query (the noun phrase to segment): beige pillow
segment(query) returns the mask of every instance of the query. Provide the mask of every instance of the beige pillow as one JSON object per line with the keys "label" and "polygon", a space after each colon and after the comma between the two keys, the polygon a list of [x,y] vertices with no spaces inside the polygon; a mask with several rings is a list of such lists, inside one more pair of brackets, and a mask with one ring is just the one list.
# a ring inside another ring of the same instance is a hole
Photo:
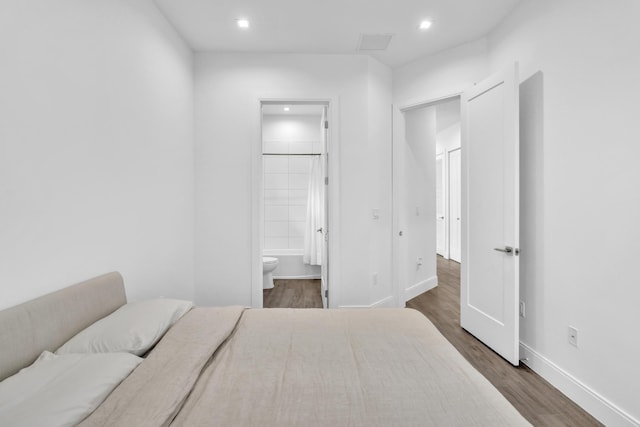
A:
{"label": "beige pillow", "polygon": [[127,353],[57,355],[45,351],[33,364],[14,375],[0,382],[0,425],[16,427],[29,426],[73,426],[79,423],[97,408],[118,384],[122,382],[138,365],[144,359]]}
{"label": "beige pillow", "polygon": [[164,334],[171,326],[193,307],[193,303],[189,301],[170,299],[155,299],[126,304],[119,309],[80,332],[57,350],[55,354],[128,352],[140,356],[147,352]]}

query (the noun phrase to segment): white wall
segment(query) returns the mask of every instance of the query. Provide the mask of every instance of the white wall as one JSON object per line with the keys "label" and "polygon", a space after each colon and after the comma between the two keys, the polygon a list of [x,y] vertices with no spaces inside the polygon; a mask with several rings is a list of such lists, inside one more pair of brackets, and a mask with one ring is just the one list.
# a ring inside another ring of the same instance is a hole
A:
{"label": "white wall", "polygon": [[[640,29],[637,25],[640,3],[630,0],[599,1],[595,0],[534,1],[525,0],[489,38],[492,69],[499,69],[514,60],[520,61],[522,107],[527,114],[522,116],[523,169],[528,172],[523,178],[524,199],[528,204],[526,224],[535,234],[524,229],[522,241],[533,252],[523,267],[522,297],[527,304],[527,316],[522,325],[522,342],[534,351],[533,362],[539,371],[558,376],[540,357],[547,358],[598,396],[581,393],[576,385],[559,385],[608,425],[623,425],[622,416],[597,399],[602,398],[640,422],[640,369],[636,368],[640,355],[640,345],[635,328],[640,322],[640,290],[636,266],[640,236],[640,195],[637,184],[640,180],[637,162],[640,157],[640,130],[635,124],[639,94],[640,58],[637,54],[640,41]],[[570,324],[579,329],[578,349],[567,343],[567,329]]]}
{"label": "white wall", "polygon": [[[338,122],[330,124],[331,142],[340,153],[340,201],[333,208],[339,211],[341,230],[330,237],[339,244],[342,258],[332,264],[333,271],[339,273],[330,298],[332,305],[372,305],[370,255],[372,250],[386,250],[383,243],[371,250],[369,241],[376,227],[372,225],[371,208],[376,204],[383,211],[385,202],[390,203],[391,194],[378,195],[385,190],[374,186],[382,172],[375,167],[380,163],[387,164],[386,171],[390,171],[390,159],[380,159],[388,153],[380,149],[385,133],[370,135],[370,127],[375,125],[390,132],[390,116],[369,109],[369,105],[389,105],[391,98],[390,70],[365,56],[314,55],[196,54],[196,299],[201,304],[251,304],[254,255],[250,246],[252,234],[252,158],[255,154],[255,144],[260,144],[260,98],[321,99],[333,98],[339,103],[333,106]],[[391,277],[379,277],[380,293],[391,294]],[[380,218],[379,226],[390,220],[390,213]]]}
{"label": "white wall", "polygon": [[0,17],[0,50],[3,60],[0,69],[0,260],[0,308],[11,306],[39,295],[112,270],[123,272],[129,299],[162,295],[191,298],[193,294],[193,157],[192,54],[150,0],[77,1],[4,0]]}
{"label": "white wall", "polygon": [[[635,101],[640,93],[637,77],[640,73],[640,61],[635,53],[640,39],[640,30],[634,20],[640,13],[640,4],[630,0],[615,0],[611,2],[566,0],[560,1],[524,0],[489,38],[409,64],[394,73],[394,103],[410,103],[415,100],[435,98],[461,90],[514,61],[520,61],[521,87],[521,274],[521,294],[527,305],[526,316],[521,323],[521,336],[528,364],[607,425],[640,425],[640,370],[635,368],[640,355],[640,341],[634,338],[634,327],[640,323],[640,313],[635,306],[640,297],[635,261],[640,234],[639,216],[640,204],[636,183],[640,182],[640,170],[636,165],[640,152],[640,130],[633,124],[637,115]],[[570,324],[580,330],[578,349],[567,344],[567,328]]]}
{"label": "white wall", "polygon": [[399,228],[404,234],[399,240],[399,282],[403,298],[402,303],[432,288],[437,285],[436,262],[436,169],[435,165],[436,149],[436,106],[428,106],[404,112],[400,124],[401,133],[399,155],[400,185],[398,189],[400,198],[399,209]]}
{"label": "white wall", "polygon": [[262,123],[263,141],[264,141],[263,148],[265,152],[281,152],[278,143],[282,142],[289,143],[297,143],[300,144],[293,147],[298,149],[290,152],[302,153],[321,152],[321,114],[315,115],[294,114],[278,115],[264,114]]}
{"label": "white wall", "polygon": [[444,129],[436,134],[436,153],[445,153],[454,149],[460,148],[461,144],[461,126],[459,122]]}
{"label": "white wall", "polygon": [[489,62],[487,55],[487,44],[484,38],[434,55],[426,57],[394,70],[393,75],[393,102],[396,107],[401,108],[427,101],[431,101],[461,93],[465,89],[484,78],[488,75]]}
{"label": "white wall", "polygon": [[[280,253],[303,253],[307,208],[307,202],[311,156],[281,155],[274,156],[264,155],[263,160],[264,213],[264,253],[276,255]],[[321,115],[262,115],[262,130],[263,153],[274,153],[278,154],[293,153],[297,154],[322,153]]]}
{"label": "white wall", "polygon": [[461,111],[460,98],[454,98],[456,99],[435,105],[436,115],[436,153],[441,153],[455,149],[460,147],[461,143]]}
{"label": "white wall", "polygon": [[[366,147],[353,145],[354,153],[343,169],[345,174],[352,175],[368,166],[367,175],[361,175],[364,179],[361,189],[355,186],[351,188],[348,195],[369,192],[368,199],[362,201],[363,206],[353,204],[353,209],[371,208],[362,214],[370,228],[368,245],[353,248],[357,251],[349,256],[349,252],[345,252],[344,261],[348,263],[363,250],[368,251],[369,259],[368,277],[354,276],[352,280],[363,283],[362,290],[364,297],[367,287],[370,291],[368,305],[397,305],[392,278],[393,241],[392,218],[393,209],[392,200],[392,153],[393,155],[391,117],[392,93],[392,70],[373,59],[368,58],[369,72],[367,81],[368,91],[368,139]],[[362,304],[354,293],[351,304]],[[376,209],[380,217],[374,220],[371,209]],[[352,227],[351,223],[344,223],[343,229]],[[358,216],[352,220],[359,221]]]}
{"label": "white wall", "polygon": [[274,279],[321,279],[321,266],[304,264],[303,261],[303,255],[279,254],[274,254],[274,256],[278,258],[278,265],[273,272]]}

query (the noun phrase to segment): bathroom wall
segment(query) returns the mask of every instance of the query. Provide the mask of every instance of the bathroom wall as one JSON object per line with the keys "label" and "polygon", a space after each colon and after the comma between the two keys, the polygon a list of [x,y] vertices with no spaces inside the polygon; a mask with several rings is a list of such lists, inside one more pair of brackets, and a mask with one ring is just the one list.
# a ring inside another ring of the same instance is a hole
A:
{"label": "bathroom wall", "polygon": [[[263,155],[264,189],[264,255],[302,254],[304,243],[309,175],[312,156],[275,156]],[[263,153],[289,153],[304,154],[321,152],[320,115],[263,115]]]}
{"label": "bathroom wall", "polygon": [[273,277],[276,279],[321,279],[321,267],[316,265],[303,264],[303,255],[296,255],[284,253],[277,251],[272,251],[274,257],[278,258],[279,262],[277,267],[273,272]]}

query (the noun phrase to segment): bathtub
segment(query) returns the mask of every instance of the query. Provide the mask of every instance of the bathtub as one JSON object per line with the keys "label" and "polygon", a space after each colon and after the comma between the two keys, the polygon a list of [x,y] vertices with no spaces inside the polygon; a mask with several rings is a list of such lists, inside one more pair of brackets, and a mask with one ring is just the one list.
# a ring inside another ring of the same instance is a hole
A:
{"label": "bathtub", "polygon": [[307,265],[303,263],[303,256],[302,251],[296,250],[291,250],[281,249],[279,250],[264,250],[263,255],[265,256],[278,258],[279,262],[277,267],[273,272],[273,279],[321,279],[321,266],[312,265]]}

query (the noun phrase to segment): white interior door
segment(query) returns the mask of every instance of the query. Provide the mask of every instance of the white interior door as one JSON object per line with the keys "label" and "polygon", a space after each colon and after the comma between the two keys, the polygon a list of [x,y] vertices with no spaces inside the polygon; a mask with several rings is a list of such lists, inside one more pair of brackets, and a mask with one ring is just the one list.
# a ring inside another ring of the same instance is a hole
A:
{"label": "white interior door", "polygon": [[321,283],[321,294],[324,308],[329,308],[329,285],[328,280],[329,258],[328,250],[329,242],[329,227],[328,220],[329,216],[328,173],[329,169],[328,140],[329,127],[328,116],[328,107],[324,106],[321,122],[321,130],[323,150],[323,172],[325,177],[323,198],[324,204],[323,226],[322,228],[324,236],[322,248]]}
{"label": "white interior door", "polygon": [[449,190],[449,258],[454,261],[461,262],[461,220],[462,216],[461,201],[461,149],[459,148],[448,152]]}
{"label": "white interior door", "polygon": [[462,94],[462,227],[461,294],[461,326],[514,365],[519,365],[519,319],[518,315],[519,283],[518,249],[519,245],[518,220],[519,189],[518,82],[517,63],[512,68],[496,74]]}
{"label": "white interior door", "polygon": [[446,232],[445,209],[446,205],[445,200],[445,181],[444,154],[442,153],[436,156],[436,235],[436,250],[437,254],[446,257]]}

